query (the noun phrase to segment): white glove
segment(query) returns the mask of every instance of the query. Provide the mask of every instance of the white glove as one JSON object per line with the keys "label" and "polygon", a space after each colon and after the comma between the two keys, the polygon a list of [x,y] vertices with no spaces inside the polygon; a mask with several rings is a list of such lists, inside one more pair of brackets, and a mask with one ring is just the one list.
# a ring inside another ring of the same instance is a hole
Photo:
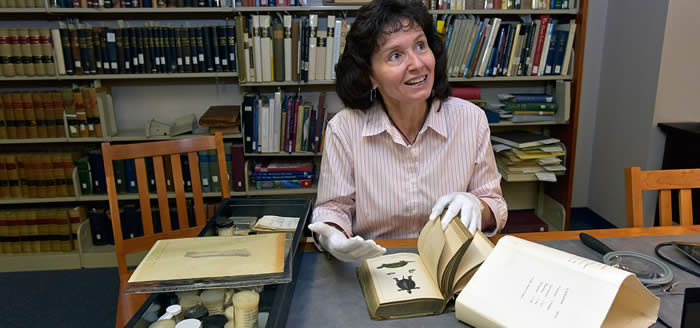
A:
{"label": "white glove", "polygon": [[385,253],[386,249],[378,245],[372,240],[364,240],[361,236],[356,236],[349,239],[339,230],[325,223],[318,222],[308,225],[310,230],[318,234],[319,241],[324,250],[328,251],[332,255],[338,259],[345,262],[362,261],[371,258],[379,256]]}
{"label": "white glove", "polygon": [[466,192],[454,192],[440,197],[432,209],[429,220],[434,220],[442,214],[447,205],[447,210],[442,217],[441,224],[444,231],[447,226],[458,213],[461,213],[461,221],[468,230],[473,234],[477,230],[481,230],[482,224],[482,219],[481,212],[484,208],[480,200],[474,194]]}

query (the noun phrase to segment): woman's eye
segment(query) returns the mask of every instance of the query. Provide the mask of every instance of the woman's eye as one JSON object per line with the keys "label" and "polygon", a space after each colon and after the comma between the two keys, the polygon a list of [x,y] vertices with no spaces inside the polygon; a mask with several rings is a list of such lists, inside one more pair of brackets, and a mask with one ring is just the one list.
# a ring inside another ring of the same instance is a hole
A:
{"label": "woman's eye", "polygon": [[392,53],[389,58],[390,61],[395,61],[399,59],[400,58],[400,54],[398,53]]}
{"label": "woman's eye", "polygon": [[425,44],[423,42],[419,42],[416,47],[416,48],[420,50],[424,50],[425,48]]}

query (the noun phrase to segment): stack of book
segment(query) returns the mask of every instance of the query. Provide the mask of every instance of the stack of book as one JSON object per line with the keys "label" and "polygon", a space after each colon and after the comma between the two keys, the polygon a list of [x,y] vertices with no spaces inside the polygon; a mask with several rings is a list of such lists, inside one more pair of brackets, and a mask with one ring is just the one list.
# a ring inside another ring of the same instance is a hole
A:
{"label": "stack of book", "polygon": [[437,26],[439,32],[444,33],[445,43],[448,55],[448,73],[450,77],[459,77],[463,78],[497,76],[523,76],[568,75],[573,51],[573,41],[576,25],[575,20],[571,20],[566,24],[562,24],[545,13],[533,20],[528,16],[523,16],[522,21],[503,21],[497,17],[480,18],[469,15],[451,15],[438,19]]}
{"label": "stack of book", "polygon": [[199,125],[208,128],[210,134],[214,135],[217,131],[223,134],[240,134],[240,106],[232,106],[212,106],[199,118]]}
{"label": "stack of book", "polygon": [[0,211],[0,253],[27,253],[46,252],[73,251],[74,243],[73,229],[70,214],[71,210],[67,208],[47,208],[43,209],[28,209],[6,210]]}
{"label": "stack of book", "polygon": [[55,75],[54,54],[52,47],[52,38],[49,29],[7,28],[0,28],[0,76],[8,77],[21,76],[51,76]]}
{"label": "stack of book", "polygon": [[541,94],[510,93],[512,94],[500,94],[499,97],[502,103],[495,106],[500,109],[501,116],[510,117],[513,123],[536,122],[540,122],[555,121],[555,115],[558,109],[558,105],[555,101],[555,96],[539,93]]}
{"label": "stack of book", "polygon": [[564,145],[558,139],[527,131],[510,131],[506,132],[491,133],[491,137],[497,166],[500,174],[507,181],[543,181],[556,182],[556,175],[562,175],[567,170],[564,165],[566,152]]}
{"label": "stack of book", "polygon": [[120,20],[120,27],[95,27],[75,21],[59,22],[59,28],[51,31],[54,42],[58,72],[63,75],[110,74],[218,72],[236,72],[235,31],[232,25],[188,27],[162,27],[155,23],[148,22],[144,27],[130,27]]}
{"label": "stack of book", "polygon": [[[165,8],[200,7],[232,7],[232,3],[231,0],[224,1],[218,0],[131,0],[101,0],[90,1],[64,0],[50,1],[50,5],[55,8]],[[28,1],[37,1],[35,0],[25,0]]]}
{"label": "stack of book", "polygon": [[[542,9],[571,9],[576,8],[575,0],[565,1],[567,0],[465,0],[422,0],[429,9],[438,10],[460,10],[483,9]],[[356,0],[337,0],[334,2],[348,2]]]}
{"label": "stack of book", "polygon": [[320,94],[316,107],[309,101],[304,100],[303,96],[298,94],[286,95],[279,90],[274,95],[254,94],[249,94],[244,97],[243,106],[243,119],[245,138],[245,149],[247,153],[266,152],[322,152],[325,131],[328,121],[333,117],[333,113],[329,113],[325,105],[325,93]]}
{"label": "stack of book", "polygon": [[335,65],[344,49],[345,36],[350,27],[348,21],[332,15],[321,17],[316,13],[301,17],[294,17],[290,15],[284,15],[281,19],[275,16],[267,15],[236,16],[234,20],[237,33],[238,77],[240,82],[304,81],[321,80],[327,81],[335,79]]}
{"label": "stack of book", "polygon": [[0,139],[53,138],[72,137],[101,137],[115,135],[117,131],[112,100],[109,89],[103,88],[76,88],[57,91],[27,92],[10,92],[0,93]]}
{"label": "stack of book", "polygon": [[235,7],[268,7],[291,6],[308,6],[308,0],[234,0]]}
{"label": "stack of book", "polygon": [[313,187],[314,169],[312,162],[308,161],[269,161],[267,162],[254,163],[253,169],[250,173],[251,183],[254,188],[260,190],[266,189],[305,188],[309,188]]}
{"label": "stack of book", "polygon": [[6,153],[0,155],[0,198],[42,198],[74,196],[72,174],[74,166],[73,162],[77,157],[78,153]]}

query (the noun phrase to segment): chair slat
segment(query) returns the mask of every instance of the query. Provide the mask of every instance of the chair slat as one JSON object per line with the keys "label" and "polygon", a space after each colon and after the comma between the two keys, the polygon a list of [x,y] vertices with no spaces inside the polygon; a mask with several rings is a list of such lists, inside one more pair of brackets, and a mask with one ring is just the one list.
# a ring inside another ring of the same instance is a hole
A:
{"label": "chair slat", "polygon": [[215,138],[190,138],[186,139],[172,140],[165,141],[149,142],[146,147],[134,147],[130,144],[122,145],[112,145],[114,160],[156,156],[161,156],[170,155],[176,153],[197,152],[216,148],[216,142]]}
{"label": "chair slat", "polygon": [[181,162],[180,158],[180,154],[174,154],[170,156],[173,177],[173,181],[176,195],[176,201],[178,212],[178,216],[179,228],[181,229],[189,227],[188,217],[186,203],[183,179]]}
{"label": "chair slat", "polygon": [[692,193],[690,189],[681,189],[679,192],[679,209],[680,225],[692,225],[693,223]]}
{"label": "chair slat", "polygon": [[[102,149],[104,166],[110,211],[113,233],[116,237],[114,238],[115,246],[118,252],[123,248],[123,235],[121,225],[115,180],[113,166],[111,147],[110,143],[102,143]],[[127,268],[125,256],[117,256],[118,270],[120,277],[127,275]]]}
{"label": "chair slat", "polygon": [[672,209],[671,190],[659,190],[659,208],[660,226],[667,226],[672,225]]}
{"label": "chair slat", "polygon": [[141,212],[141,217],[143,224],[144,235],[152,235],[154,232],[152,216],[150,197],[148,186],[147,176],[144,157],[135,159],[135,163],[137,182]]}
{"label": "chair slat", "polygon": [[161,226],[163,232],[167,232],[172,230],[171,218],[170,215],[168,197],[164,171],[163,160],[163,156],[154,156],[153,159],[155,180],[156,182],[156,187],[158,198]]}
{"label": "chair slat", "polygon": [[642,191],[640,187],[640,167],[632,167],[630,168],[625,168],[625,179],[626,199],[627,221],[627,227],[634,227],[643,226]]}
{"label": "chair slat", "polygon": [[198,157],[196,152],[191,152],[187,155],[188,157],[190,174],[192,181],[192,187],[195,215],[196,225],[202,225],[206,224],[206,217],[204,209],[203,196],[202,191],[201,180],[198,161]]}
{"label": "chair slat", "polygon": [[222,197],[225,199],[230,198],[230,187],[229,182],[230,178],[228,175],[228,171],[226,165],[226,154],[223,143],[223,136],[220,134],[216,134],[216,141],[217,139],[216,146],[217,158],[219,170],[220,184],[220,188],[222,192]]}

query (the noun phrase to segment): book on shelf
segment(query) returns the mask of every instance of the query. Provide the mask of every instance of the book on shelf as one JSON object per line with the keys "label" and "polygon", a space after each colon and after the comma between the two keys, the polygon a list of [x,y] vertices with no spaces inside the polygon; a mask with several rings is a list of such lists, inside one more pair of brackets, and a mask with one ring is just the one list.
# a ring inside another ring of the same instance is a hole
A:
{"label": "book on shelf", "polygon": [[[564,327],[650,326],[656,322],[660,304],[658,298],[645,288],[636,276],[632,273],[559,250],[511,236],[505,236],[499,240],[496,246],[457,298],[455,304],[457,319],[475,327],[498,327],[519,326]],[[581,315],[581,308],[586,308],[585,315]]]}
{"label": "book on shelf", "polygon": [[418,253],[399,253],[389,254],[366,260],[357,268],[357,274],[370,317],[375,320],[411,317],[438,314],[444,312],[449,301],[464,288],[481,264],[491,252],[494,246],[479,230],[473,236],[459,220],[451,220],[444,232],[439,219],[427,221],[418,238]]}
{"label": "book on shelf", "polygon": [[516,148],[524,148],[545,145],[559,142],[558,139],[549,137],[544,135],[523,130],[514,130],[512,131],[496,132],[491,134],[491,140],[497,142]]}

